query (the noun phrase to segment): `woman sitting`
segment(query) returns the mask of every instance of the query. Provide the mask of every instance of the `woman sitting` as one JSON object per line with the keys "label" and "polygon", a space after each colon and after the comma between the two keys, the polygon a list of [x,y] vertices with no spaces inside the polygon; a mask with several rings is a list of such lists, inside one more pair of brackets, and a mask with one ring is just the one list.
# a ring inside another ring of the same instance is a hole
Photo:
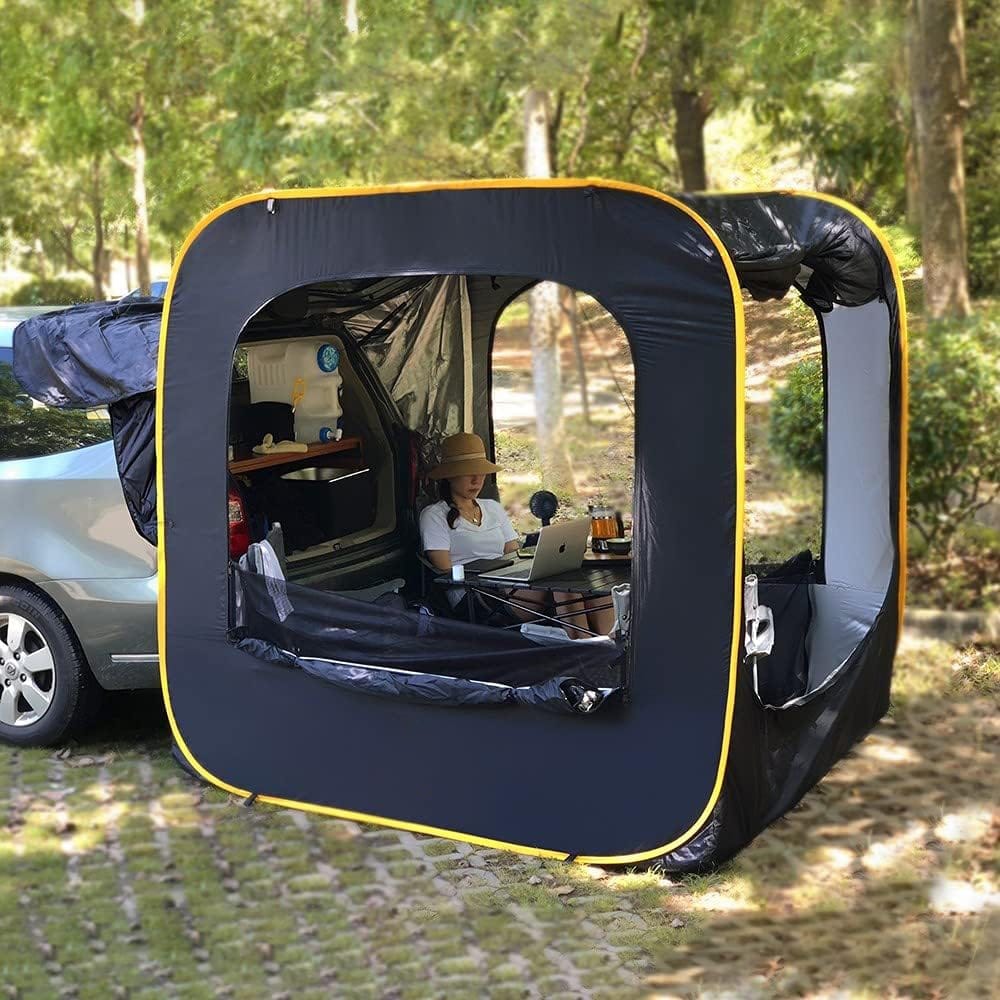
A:
{"label": "woman sitting", "polygon": [[[516,552],[520,545],[519,537],[502,505],[497,501],[478,498],[487,475],[498,471],[499,467],[488,460],[482,439],[474,434],[461,433],[450,436],[442,442],[442,462],[430,471],[429,478],[438,481],[442,499],[424,509],[420,516],[421,539],[426,556],[437,569],[447,572],[455,565],[463,565],[477,559],[494,559]],[[588,628],[599,634],[608,634],[613,624],[613,614],[608,610],[592,612],[589,620],[584,599],[578,594],[552,592],[560,616],[570,613],[566,630],[571,637],[585,637],[587,633],[579,630]],[[546,591],[515,590],[503,595],[522,604],[536,605],[542,613],[552,614]],[[458,605],[466,594],[462,587],[448,589],[448,598],[453,607]],[[528,609],[513,609],[521,620],[530,621],[534,617]]]}

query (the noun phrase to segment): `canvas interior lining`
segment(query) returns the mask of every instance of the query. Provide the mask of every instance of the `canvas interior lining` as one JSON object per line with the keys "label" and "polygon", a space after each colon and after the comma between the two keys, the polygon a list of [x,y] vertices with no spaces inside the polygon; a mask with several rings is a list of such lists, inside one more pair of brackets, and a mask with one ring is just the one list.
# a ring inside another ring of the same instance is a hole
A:
{"label": "canvas interior lining", "polygon": [[[809,589],[811,612],[807,630],[784,640],[803,644],[809,669],[806,690],[769,707],[788,708],[804,703],[834,682],[873,626],[885,600],[892,574],[894,546],[890,501],[890,365],[889,342],[891,319],[886,302],[875,300],[859,306],[833,306],[823,317],[826,399],[826,439],[823,582],[803,582]],[[782,620],[775,619],[775,635],[781,636]],[[785,626],[800,631],[800,622]]]}
{"label": "canvas interior lining", "polygon": [[824,318],[828,396],[824,569],[827,582],[885,594],[892,574],[894,530],[890,518],[890,400],[889,313],[885,302],[874,301],[860,307],[835,306]]}
{"label": "canvas interior lining", "polygon": [[[363,310],[344,310],[341,317],[348,333],[359,343],[396,405],[405,426],[437,441],[468,428],[474,391],[465,348],[472,338],[472,318],[465,275],[436,275],[423,278],[415,287],[411,278],[409,287]],[[332,300],[334,316],[342,312]]]}
{"label": "canvas interior lining", "polygon": [[[359,545],[380,537],[394,530],[396,526],[396,504],[393,453],[371,397],[363,386],[346,350],[342,338],[333,333],[307,337],[297,336],[254,342],[262,346],[281,343],[297,342],[312,343],[318,351],[321,344],[330,343],[339,348],[341,352],[339,370],[343,380],[343,432],[345,436],[360,436],[364,444],[364,464],[375,478],[376,511],[371,526],[361,531],[312,546],[290,554],[287,559],[292,563],[310,559],[346,545]],[[323,466],[322,458],[317,458],[314,465]]]}

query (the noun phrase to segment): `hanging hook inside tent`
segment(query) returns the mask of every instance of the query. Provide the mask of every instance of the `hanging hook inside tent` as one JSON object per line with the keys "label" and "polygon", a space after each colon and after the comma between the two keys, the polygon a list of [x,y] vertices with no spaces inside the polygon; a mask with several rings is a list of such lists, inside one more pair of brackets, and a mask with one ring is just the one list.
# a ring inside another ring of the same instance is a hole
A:
{"label": "hanging hook inside tent", "polygon": [[771,608],[758,603],[758,577],[754,574],[749,574],[745,579],[744,585],[745,633],[745,647],[747,656],[770,655],[774,644],[774,622]]}

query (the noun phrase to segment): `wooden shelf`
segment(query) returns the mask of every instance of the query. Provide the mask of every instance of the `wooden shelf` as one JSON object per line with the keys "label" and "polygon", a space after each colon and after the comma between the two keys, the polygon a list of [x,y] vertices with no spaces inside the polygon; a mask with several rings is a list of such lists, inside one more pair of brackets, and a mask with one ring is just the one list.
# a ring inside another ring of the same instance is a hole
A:
{"label": "wooden shelf", "polygon": [[307,452],[278,452],[265,455],[254,455],[249,458],[235,460],[228,462],[228,470],[233,473],[241,473],[306,461],[336,453],[356,451],[360,463],[362,456],[362,443],[359,437],[348,437],[336,442],[309,444]]}

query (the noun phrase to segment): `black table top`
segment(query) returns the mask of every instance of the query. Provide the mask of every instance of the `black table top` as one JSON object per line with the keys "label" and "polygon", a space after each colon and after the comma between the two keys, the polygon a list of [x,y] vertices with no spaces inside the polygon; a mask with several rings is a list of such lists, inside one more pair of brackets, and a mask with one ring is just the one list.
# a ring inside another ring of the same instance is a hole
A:
{"label": "black table top", "polygon": [[530,582],[498,578],[488,578],[469,572],[464,581],[453,581],[449,572],[433,578],[436,584],[461,587],[501,590],[512,589],[546,591],[563,591],[581,594],[586,597],[609,596],[613,586],[631,581],[631,566],[626,564],[608,565],[585,564],[580,569]]}

